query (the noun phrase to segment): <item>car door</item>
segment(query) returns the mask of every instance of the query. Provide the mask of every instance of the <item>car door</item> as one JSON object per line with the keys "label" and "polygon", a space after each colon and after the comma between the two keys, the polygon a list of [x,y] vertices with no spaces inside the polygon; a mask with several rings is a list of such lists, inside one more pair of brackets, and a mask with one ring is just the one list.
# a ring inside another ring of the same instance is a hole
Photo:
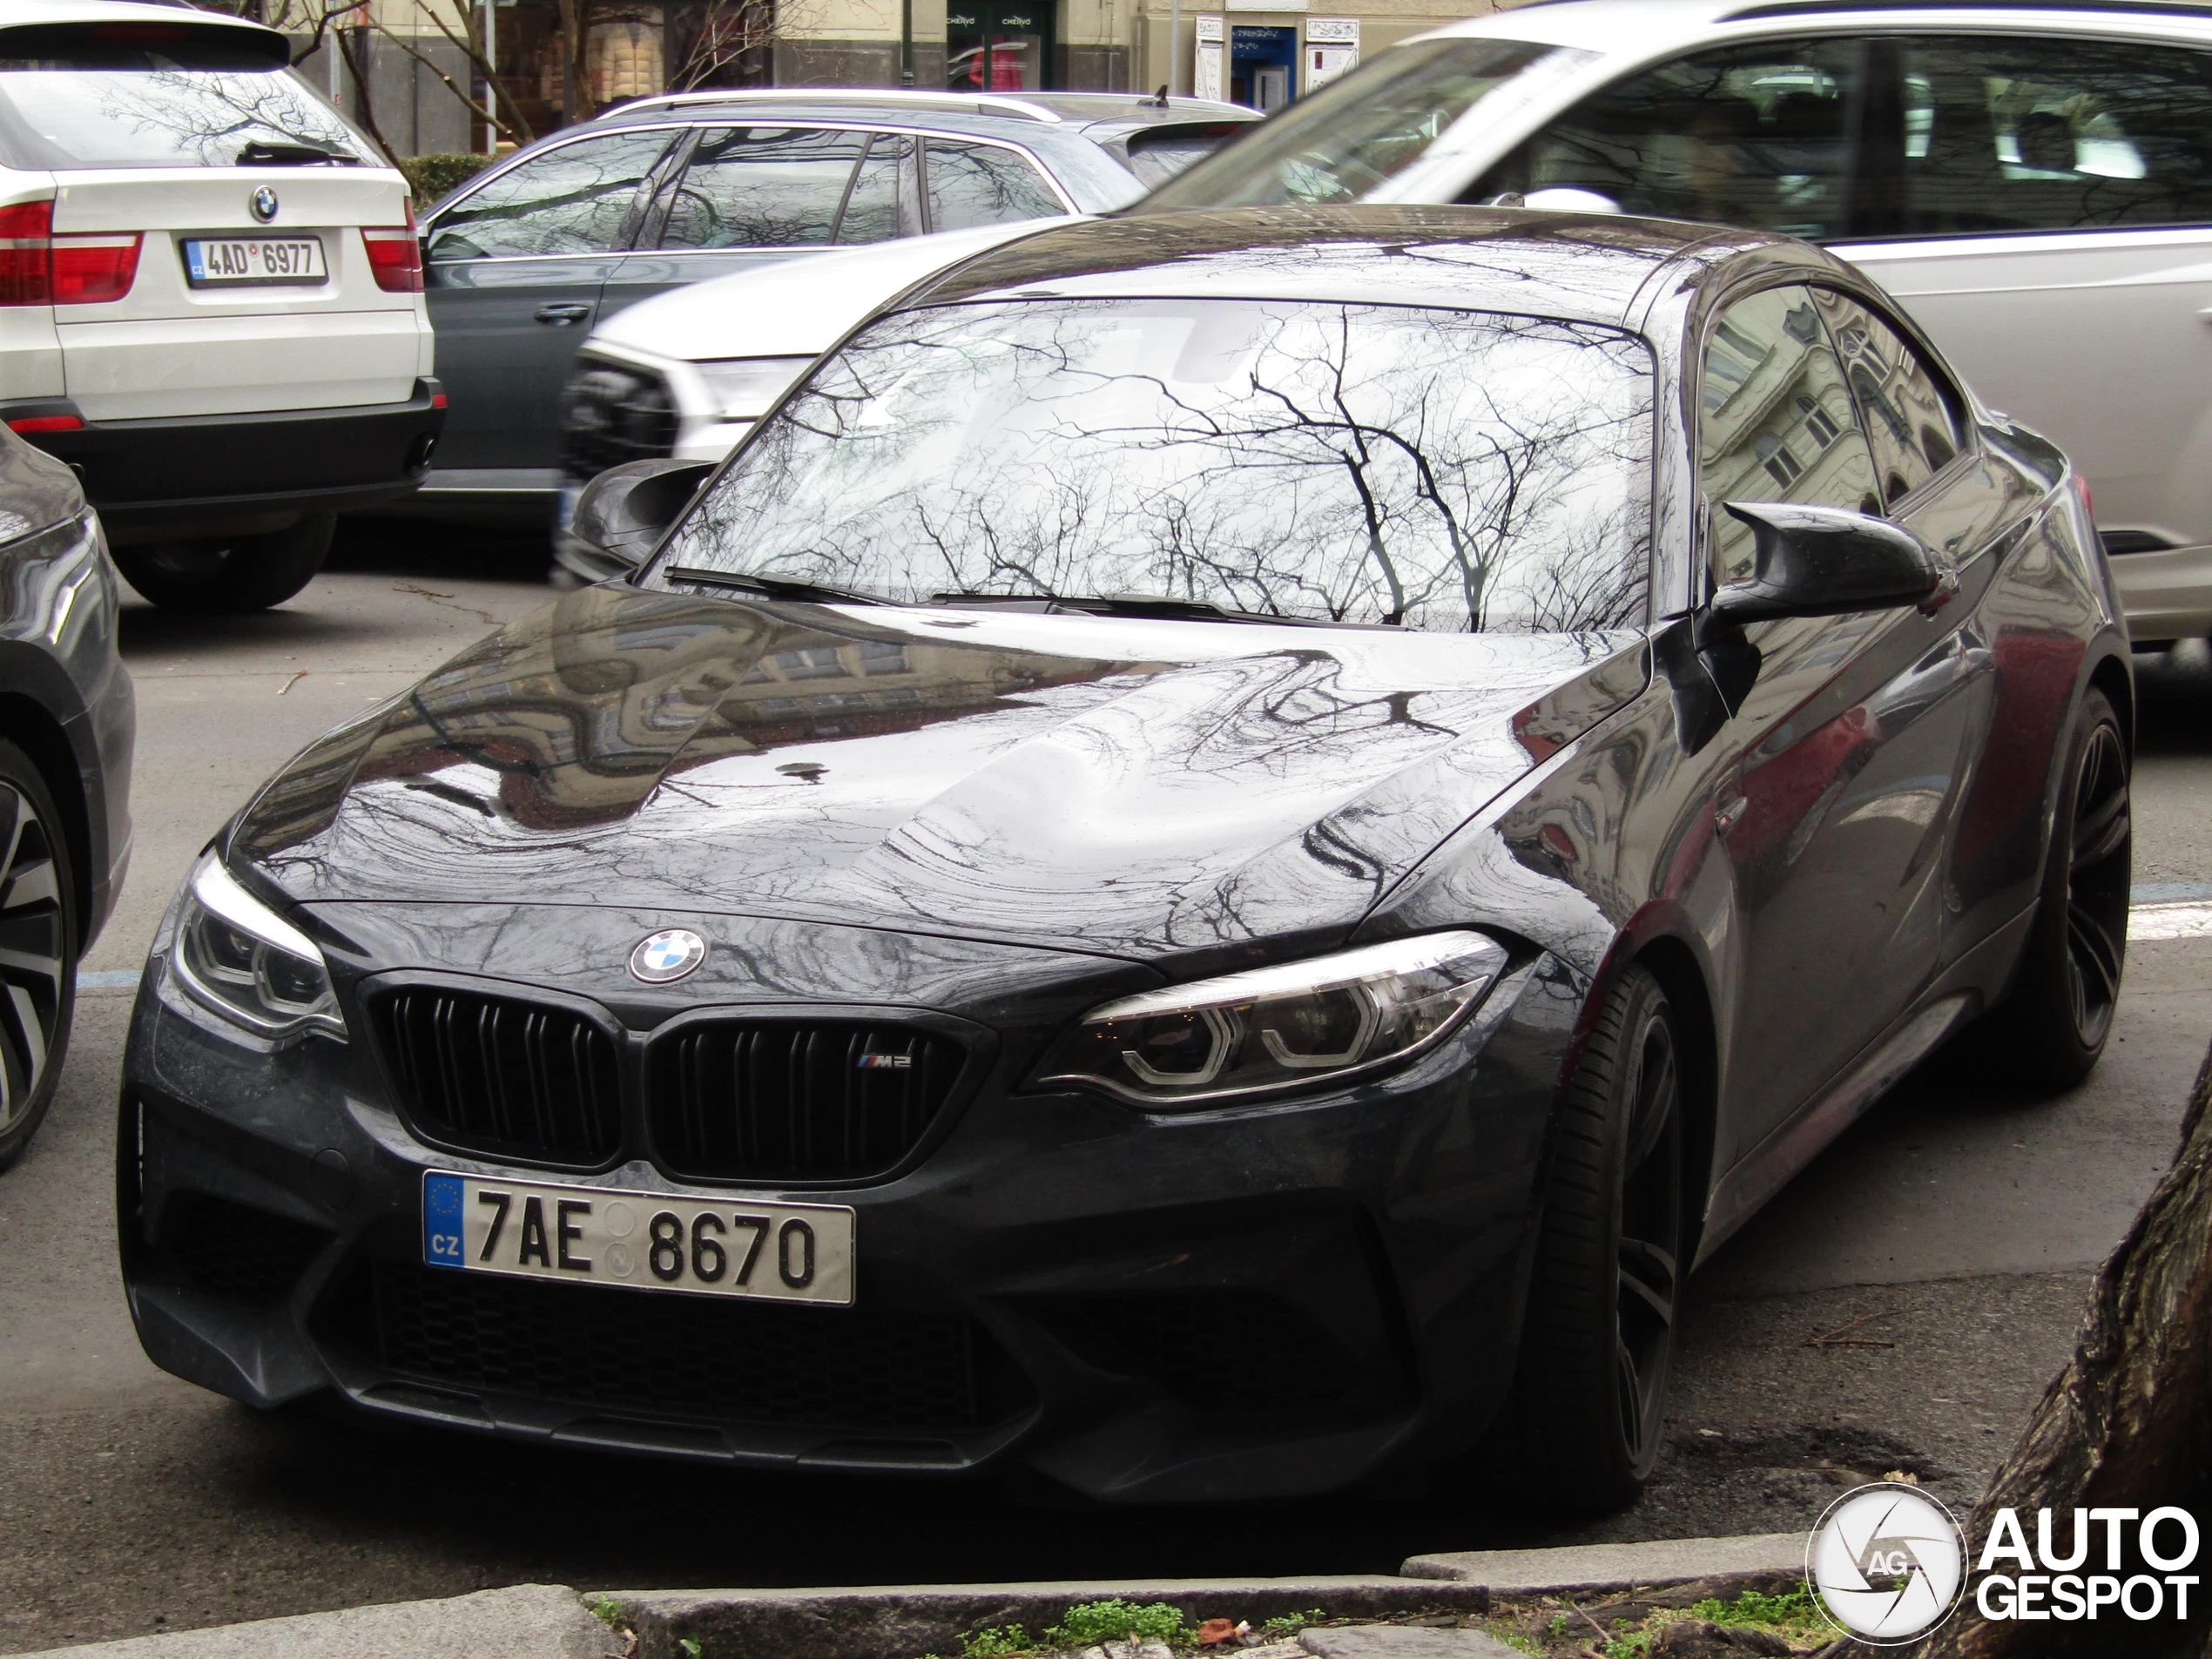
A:
{"label": "car door", "polygon": [[576,354],[597,316],[603,285],[643,215],[644,185],[680,129],[654,128],[590,135],[527,157],[448,206],[425,228],[425,295],[436,340],[436,367],[451,401],[436,460],[440,472],[542,472],[536,482],[549,489],[557,485],[557,423],[561,391]]}
{"label": "car door", "polygon": [[[1722,1156],[1742,1155],[1813,1098],[1912,1001],[1942,960],[1945,809],[1959,794],[1963,756],[1974,721],[1966,687],[1973,669],[1956,658],[1957,607],[1928,617],[1910,609],[1767,622],[1746,629],[1757,676],[1722,735],[1734,759],[1719,787],[1714,819],[1737,880],[1740,994],[1729,1068],[1730,1109],[1723,1114],[1745,1137]],[[1716,585],[1753,574],[1753,536],[1725,502],[1792,502],[1884,514],[1885,470],[1911,498],[1913,475],[1871,435],[1834,325],[1844,296],[1799,286],[1765,289],[1735,300],[1714,320],[1704,342],[1698,486],[1709,506],[1708,560]]]}
{"label": "car door", "polygon": [[1870,152],[1891,158],[1894,181],[1878,194],[1885,210],[1837,248],[1896,294],[1979,394],[2061,446],[2087,477],[2131,613],[2158,610],[2154,592],[2168,581],[2202,583],[2202,549],[2212,543],[2212,52],[2172,44],[1979,32],[1970,36],[1912,36],[1885,43],[1901,82],[1894,133],[1870,130]]}
{"label": "car door", "polygon": [[759,267],[812,252],[887,239],[921,229],[910,205],[902,223],[901,201],[912,202],[912,190],[900,191],[901,172],[911,167],[912,143],[905,135],[840,128],[780,125],[705,128],[658,191],[632,251],[609,274],[599,307],[602,318],[666,289]]}

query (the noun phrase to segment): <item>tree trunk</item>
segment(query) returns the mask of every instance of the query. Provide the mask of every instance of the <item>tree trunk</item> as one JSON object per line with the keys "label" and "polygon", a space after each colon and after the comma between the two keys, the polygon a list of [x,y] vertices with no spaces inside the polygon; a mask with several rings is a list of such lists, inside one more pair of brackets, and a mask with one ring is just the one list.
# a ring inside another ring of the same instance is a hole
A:
{"label": "tree trunk", "polygon": [[[2075,1507],[2184,1508],[2205,1522],[2212,1494],[2212,1053],[2209,1053],[2190,1095],[2175,1160],[2098,1274],[2074,1356],[2054,1382],[1977,1509],[1968,1532],[1976,1559],[2000,1508],[2016,1511],[2030,1548],[2035,1548],[2037,1509],[2052,1509],[2056,1546],[2066,1548]],[[1984,1619],[1971,1604],[1962,1608],[1929,1644],[1923,1659],[2090,1659],[2124,1653],[2147,1659],[2212,1655],[2206,1635],[2212,1623],[2212,1553],[2202,1548],[2189,1570],[2198,1574],[2186,1625],[2168,1615],[2155,1622],[2134,1622],[2106,1608],[2096,1622]],[[2134,1531],[2125,1526],[2122,1573],[2159,1571],[2134,1559]],[[2179,1536],[2168,1526],[2154,1547],[2173,1550]],[[2104,1526],[2097,1527],[2094,1566],[2103,1566]],[[1992,1570],[2020,1572],[2000,1562]]]}

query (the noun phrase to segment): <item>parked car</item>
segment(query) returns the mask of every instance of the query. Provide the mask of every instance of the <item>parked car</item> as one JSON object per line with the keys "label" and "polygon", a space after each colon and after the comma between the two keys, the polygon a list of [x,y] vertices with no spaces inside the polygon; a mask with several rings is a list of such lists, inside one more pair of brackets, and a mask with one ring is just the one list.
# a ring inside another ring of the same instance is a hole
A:
{"label": "parked car", "polygon": [[424,239],[429,308],[454,409],[435,468],[408,510],[516,522],[548,521],[560,489],[563,399],[578,348],[597,322],[668,288],[763,269],[813,251],[1121,206],[1256,117],[1251,110],[1210,101],[1089,93],[969,96],[925,92],[788,89],[708,91],[643,99],[549,138],[472,181],[428,215]]}
{"label": "parked car", "polygon": [[0,423],[73,467],[101,516],[124,577],[154,604],[190,610],[256,610],[291,597],[310,580],[327,554],[336,513],[401,496],[422,475],[443,419],[405,179],[289,65],[291,42],[280,32],[215,13],[112,0],[0,0]]}
{"label": "parked car", "polygon": [[719,461],[824,352],[887,301],[963,259],[1035,233],[1038,221],[1020,221],[925,234],[887,245],[820,254],[666,293],[628,308],[598,327],[578,354],[562,408],[560,498],[554,521],[554,556],[566,575],[588,583],[623,573],[628,566],[571,533],[570,520],[580,493],[598,473],[624,462],[664,458]]}
{"label": "parked car", "polygon": [[69,468],[0,430],[0,1170],[17,1160],[48,1109],[67,1052],[78,961],[112,911],[132,846],[128,787],[135,724],[133,689],[117,651],[118,584],[99,523]]}
{"label": "parked car", "polygon": [[[1117,1502],[1281,1496],[1437,1465],[1495,1424],[1528,1465],[1531,1499],[1571,1508],[1618,1504],[1653,1467],[1682,1278],[1898,1076],[1979,1015],[1998,1055],[2052,1088],[2084,1076],[2108,1035],[2128,917],[2128,645],[2080,491],[2058,450],[1979,407],[1917,327],[1851,266],[1787,239],[1655,221],[1448,207],[1247,210],[1047,226],[917,289],[829,356],[725,462],[629,462],[586,491],[576,525],[609,547],[666,543],[634,579],[574,590],[302,752],[214,840],[161,927],[132,1025],[124,1076],[123,1264],[142,1341],[163,1367],[262,1406],[322,1393],[388,1419],[739,1464],[943,1474],[1001,1467]],[[1766,441],[1777,408],[1818,442],[1787,469]]]}
{"label": "parked car", "polygon": [[2212,630],[2212,18],[2201,5],[2145,1],[2107,7],[1801,0],[1566,0],[1460,23],[1380,53],[1203,166],[1172,181],[1137,212],[1291,202],[1527,200],[1757,226],[1823,242],[1895,293],[1982,395],[2062,445],[2088,483],[2137,644],[2150,648]]}

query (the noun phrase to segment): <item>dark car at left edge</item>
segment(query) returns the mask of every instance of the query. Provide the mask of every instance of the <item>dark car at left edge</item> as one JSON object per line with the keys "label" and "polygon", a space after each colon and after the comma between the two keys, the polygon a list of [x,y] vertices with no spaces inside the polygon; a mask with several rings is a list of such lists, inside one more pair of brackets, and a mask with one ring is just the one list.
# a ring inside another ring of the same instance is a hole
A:
{"label": "dark car at left edge", "polygon": [[128,867],[132,841],[129,784],[136,724],[134,690],[118,650],[118,583],[100,523],[70,468],[0,429],[0,1171],[17,1162],[51,1104],[69,1048],[79,961],[111,913]]}
{"label": "dark car at left edge", "polygon": [[209,845],[160,929],[132,1016],[118,1133],[123,1266],[140,1339],[165,1369],[260,1406],[318,1397],[387,1420],[761,1467],[982,1474],[1117,1503],[1278,1496],[1428,1478],[1484,1442],[1514,1459],[1535,1501],[1587,1513],[1626,1502],[1655,1466],[1684,1278],[1906,1069],[1956,1040],[2054,1092],[2085,1077],[2107,1040],[2125,946],[2133,697],[2127,637],[2076,475],[2049,443],[1983,408],[1882,292],[1831,256],[1768,233],[1513,209],[1352,206],[1050,224],[956,266],[855,330],[720,464],[639,461],[602,475],[577,503],[576,533],[638,566],[516,622],[294,758]]}

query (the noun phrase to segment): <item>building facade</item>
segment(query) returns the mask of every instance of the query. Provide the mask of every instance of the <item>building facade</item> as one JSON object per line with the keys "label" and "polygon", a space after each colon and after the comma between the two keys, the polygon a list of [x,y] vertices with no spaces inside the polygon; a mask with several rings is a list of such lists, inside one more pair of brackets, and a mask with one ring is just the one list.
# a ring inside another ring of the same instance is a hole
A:
{"label": "building facade", "polygon": [[[1201,0],[1178,7],[1170,0],[369,0],[348,18],[346,51],[326,46],[301,67],[351,113],[368,112],[384,142],[400,154],[488,149],[534,138],[631,98],[671,90],[745,85],[896,87],[1009,94],[1043,90],[1153,91],[1162,86],[1270,111],[1323,84],[1404,37],[1492,7],[1480,0]],[[482,117],[488,103],[499,109],[505,131],[495,131]]]}

